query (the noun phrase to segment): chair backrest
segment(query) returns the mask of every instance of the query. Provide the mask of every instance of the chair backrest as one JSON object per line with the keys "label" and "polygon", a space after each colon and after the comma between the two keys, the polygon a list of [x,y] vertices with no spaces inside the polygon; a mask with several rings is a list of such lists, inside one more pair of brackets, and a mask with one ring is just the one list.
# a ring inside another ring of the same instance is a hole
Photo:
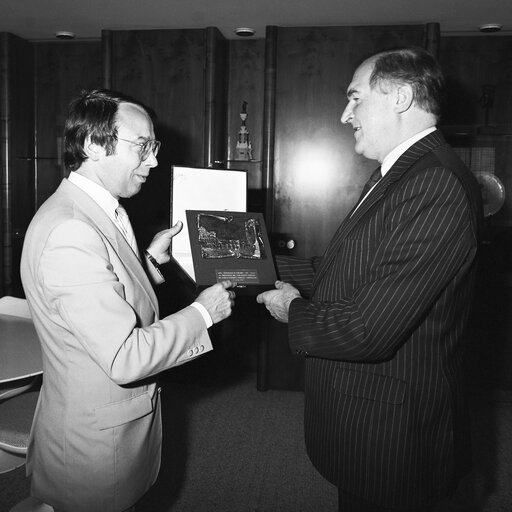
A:
{"label": "chair backrest", "polygon": [[[31,427],[37,402],[41,380],[41,375],[25,377],[21,371],[18,378],[15,376],[0,383],[0,474],[21,467],[25,462]],[[0,314],[26,319],[32,318],[26,300],[9,296],[0,297]]]}
{"label": "chair backrest", "polygon": [[37,376],[12,382],[0,384],[0,474],[16,469],[24,464],[29,441],[31,427],[38,398],[41,381],[41,377]]}

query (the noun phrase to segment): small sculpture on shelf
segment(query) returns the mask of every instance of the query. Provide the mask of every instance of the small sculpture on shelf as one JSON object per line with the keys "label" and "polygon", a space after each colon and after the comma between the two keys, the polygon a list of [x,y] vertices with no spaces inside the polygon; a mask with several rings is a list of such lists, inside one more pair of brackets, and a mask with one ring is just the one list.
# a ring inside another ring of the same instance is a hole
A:
{"label": "small sculpture on shelf", "polygon": [[252,152],[252,145],[250,140],[249,133],[246,126],[246,121],[248,116],[247,111],[247,103],[245,100],[242,104],[242,109],[240,113],[241,122],[242,121],[238,136],[236,147],[236,160],[243,160],[250,161],[253,159]]}

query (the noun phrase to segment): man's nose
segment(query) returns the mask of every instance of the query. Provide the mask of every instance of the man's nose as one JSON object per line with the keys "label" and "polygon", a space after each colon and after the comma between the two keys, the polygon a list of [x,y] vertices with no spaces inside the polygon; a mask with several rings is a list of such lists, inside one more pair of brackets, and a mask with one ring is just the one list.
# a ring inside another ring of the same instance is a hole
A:
{"label": "man's nose", "polygon": [[156,156],[155,156],[153,152],[150,152],[149,154],[143,162],[143,165],[148,166],[146,167],[152,168],[156,167],[158,165],[158,161]]}
{"label": "man's nose", "polygon": [[349,123],[353,116],[352,109],[350,108],[350,104],[348,104],[342,114],[341,118],[341,122],[342,124],[346,124]]}

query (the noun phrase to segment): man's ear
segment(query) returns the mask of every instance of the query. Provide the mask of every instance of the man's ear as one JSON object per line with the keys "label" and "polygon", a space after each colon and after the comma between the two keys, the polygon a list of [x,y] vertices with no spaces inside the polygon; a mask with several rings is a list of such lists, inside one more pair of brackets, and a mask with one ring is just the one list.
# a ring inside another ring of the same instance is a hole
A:
{"label": "man's ear", "polygon": [[88,135],[84,142],[84,151],[88,158],[92,161],[97,161],[102,154],[105,155],[105,149],[101,146],[91,141],[91,137]]}
{"label": "man's ear", "polygon": [[398,113],[402,113],[408,110],[411,106],[413,104],[414,96],[412,88],[409,84],[403,84],[396,87],[396,96],[395,111]]}

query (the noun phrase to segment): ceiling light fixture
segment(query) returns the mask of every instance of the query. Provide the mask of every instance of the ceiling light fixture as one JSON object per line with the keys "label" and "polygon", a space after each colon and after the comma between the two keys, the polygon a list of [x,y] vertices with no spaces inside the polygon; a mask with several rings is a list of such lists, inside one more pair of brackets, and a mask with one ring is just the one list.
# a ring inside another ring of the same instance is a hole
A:
{"label": "ceiling light fixture", "polygon": [[489,23],[481,25],[479,27],[480,32],[485,33],[491,33],[500,31],[502,29],[502,25],[497,23]]}
{"label": "ceiling light fixture", "polygon": [[75,37],[75,33],[68,31],[59,31],[55,33],[55,36],[57,39],[66,40],[74,39]]}
{"label": "ceiling light fixture", "polygon": [[255,34],[255,30],[251,28],[247,27],[242,27],[234,29],[234,32],[237,36],[242,37],[250,37],[254,35]]}

